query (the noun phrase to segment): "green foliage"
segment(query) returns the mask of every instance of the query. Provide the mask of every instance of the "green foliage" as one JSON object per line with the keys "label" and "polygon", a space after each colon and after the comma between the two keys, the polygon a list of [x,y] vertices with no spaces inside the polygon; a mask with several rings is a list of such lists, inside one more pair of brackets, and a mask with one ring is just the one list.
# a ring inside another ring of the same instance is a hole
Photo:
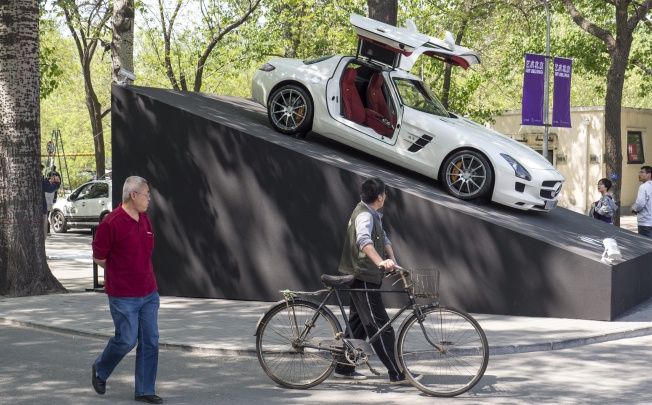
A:
{"label": "green foliage", "polygon": [[42,40],[52,34],[57,29],[55,21],[42,17],[39,22],[39,37],[41,38],[39,58],[40,60],[40,96],[41,100],[46,98],[57,88],[59,84],[57,80],[63,74],[63,70],[61,69],[55,56],[55,51],[54,46]]}
{"label": "green foliage", "polygon": [[257,26],[249,26],[251,34],[255,34],[255,41],[250,49],[256,55],[289,57],[305,59],[339,53],[351,54],[355,52],[357,42],[355,38],[354,29],[348,22],[351,13],[366,15],[366,1],[358,0],[315,0],[293,1],[274,0],[269,2]]}

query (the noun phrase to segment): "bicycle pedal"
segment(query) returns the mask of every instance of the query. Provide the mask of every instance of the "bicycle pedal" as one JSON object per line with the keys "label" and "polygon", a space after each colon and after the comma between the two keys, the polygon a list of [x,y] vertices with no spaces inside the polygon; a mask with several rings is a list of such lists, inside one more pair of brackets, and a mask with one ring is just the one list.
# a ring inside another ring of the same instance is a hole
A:
{"label": "bicycle pedal", "polygon": [[379,376],[380,376],[380,372],[379,372],[375,369],[372,367],[370,363],[367,363],[368,366],[370,370],[374,375]]}

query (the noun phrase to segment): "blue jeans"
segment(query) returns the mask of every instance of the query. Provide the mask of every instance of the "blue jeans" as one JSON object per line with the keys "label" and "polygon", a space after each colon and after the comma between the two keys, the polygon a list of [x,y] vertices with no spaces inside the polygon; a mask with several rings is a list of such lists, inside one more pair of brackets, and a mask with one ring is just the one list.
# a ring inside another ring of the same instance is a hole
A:
{"label": "blue jeans", "polygon": [[643,236],[645,236],[649,238],[652,238],[652,226],[640,226],[639,224],[638,229],[638,233]]}
{"label": "blue jeans", "polygon": [[135,396],[155,395],[155,384],[158,362],[158,344],[159,336],[157,319],[160,302],[159,293],[156,291],[144,297],[120,297],[108,296],[111,315],[115,326],[115,336],[111,338],[103,352],[95,361],[97,374],[102,380],[106,381],[123,358],[138,344],[136,354],[135,377]]}

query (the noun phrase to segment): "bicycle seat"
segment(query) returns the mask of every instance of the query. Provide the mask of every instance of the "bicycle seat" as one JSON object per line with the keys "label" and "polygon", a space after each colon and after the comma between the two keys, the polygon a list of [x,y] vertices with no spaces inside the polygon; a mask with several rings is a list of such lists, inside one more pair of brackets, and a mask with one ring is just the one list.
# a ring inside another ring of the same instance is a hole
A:
{"label": "bicycle seat", "polygon": [[322,282],[326,287],[338,287],[349,286],[353,283],[355,279],[353,275],[339,276],[335,276],[324,274],[320,277]]}

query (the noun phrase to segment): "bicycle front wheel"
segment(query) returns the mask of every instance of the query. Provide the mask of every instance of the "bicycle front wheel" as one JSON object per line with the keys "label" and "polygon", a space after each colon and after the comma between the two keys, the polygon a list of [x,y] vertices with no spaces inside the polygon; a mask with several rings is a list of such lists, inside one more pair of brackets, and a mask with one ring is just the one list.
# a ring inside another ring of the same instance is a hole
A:
{"label": "bicycle front wheel", "polygon": [[284,387],[304,389],[312,387],[324,381],[332,372],[336,364],[337,359],[327,348],[321,349],[310,348],[304,345],[314,337],[333,339],[341,328],[337,320],[330,311],[324,308],[319,311],[319,304],[310,300],[296,299],[288,303],[281,302],[268,311],[262,321],[257,334],[256,347],[257,356],[264,371],[273,380]]}
{"label": "bicycle front wheel", "polygon": [[423,308],[422,318],[412,314],[404,322],[400,329],[397,344],[397,356],[406,376],[415,387],[427,394],[439,397],[453,397],[468,391],[480,381],[487,367],[489,356],[489,349],[485,333],[475,319],[463,311],[448,307]]}

